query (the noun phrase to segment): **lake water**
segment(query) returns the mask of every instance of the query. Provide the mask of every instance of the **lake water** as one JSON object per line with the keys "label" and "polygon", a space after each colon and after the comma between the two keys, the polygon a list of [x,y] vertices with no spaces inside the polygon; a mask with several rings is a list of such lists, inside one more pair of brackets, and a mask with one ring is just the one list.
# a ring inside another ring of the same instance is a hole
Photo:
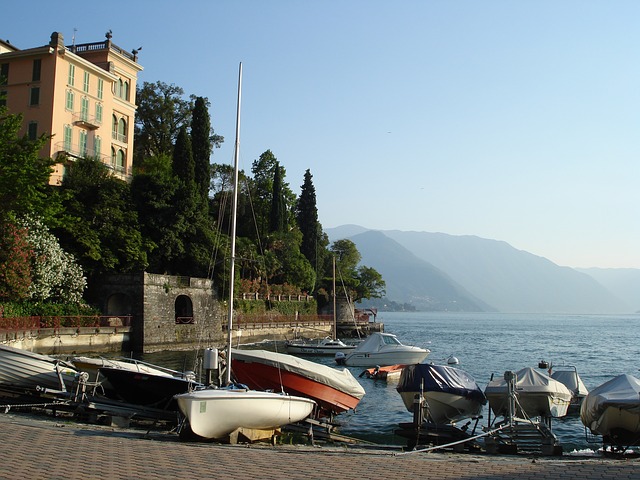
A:
{"label": "lake water", "polygon": [[[640,315],[559,315],[541,314],[384,312],[377,319],[384,323],[386,332],[396,334],[402,343],[429,348],[431,352],[426,361],[443,364],[451,354],[461,362],[457,366],[472,375],[483,391],[492,374],[501,377],[507,369],[515,371],[525,367],[537,367],[539,361],[544,359],[556,366],[567,365],[575,366],[587,388],[591,389],[620,374],[625,373],[638,377],[640,346]],[[400,422],[411,422],[412,414],[406,410],[393,382],[382,382],[358,377],[364,368],[354,366],[351,371],[364,387],[366,394],[354,412],[346,412],[336,417],[341,433],[382,444],[405,445],[407,440],[393,433]],[[553,420],[552,427],[566,454],[575,451],[597,450],[601,445],[589,442],[578,415]],[[177,368],[189,367],[190,360],[183,351],[169,356],[165,353],[145,355],[145,360]],[[306,357],[317,362],[334,365],[332,357]],[[488,420],[488,406],[486,408],[479,426],[486,425]],[[270,343],[265,349],[283,348]],[[590,435],[589,440],[601,440]],[[169,358],[173,364],[167,365]]]}

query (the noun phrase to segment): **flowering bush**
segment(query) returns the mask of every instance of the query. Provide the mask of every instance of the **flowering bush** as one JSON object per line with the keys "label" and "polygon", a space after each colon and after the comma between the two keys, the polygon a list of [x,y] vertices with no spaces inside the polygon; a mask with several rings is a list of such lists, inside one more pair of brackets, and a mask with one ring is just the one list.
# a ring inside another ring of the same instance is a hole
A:
{"label": "flowering bush", "polygon": [[32,282],[29,288],[29,297],[36,302],[57,302],[78,304],[82,302],[82,296],[87,284],[81,266],[77,264],[76,259],[61,248],[57,239],[39,219],[26,217],[21,222],[23,227],[28,229],[27,240],[33,249],[34,255],[32,269]]}

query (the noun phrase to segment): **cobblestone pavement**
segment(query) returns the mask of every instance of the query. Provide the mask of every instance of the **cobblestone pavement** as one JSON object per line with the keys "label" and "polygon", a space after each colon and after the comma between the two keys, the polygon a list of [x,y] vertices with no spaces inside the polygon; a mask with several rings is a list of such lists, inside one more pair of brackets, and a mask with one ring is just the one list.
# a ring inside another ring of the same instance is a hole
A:
{"label": "cobblestone pavement", "polygon": [[400,454],[396,452],[349,447],[305,446],[279,445],[274,447],[264,444],[240,445],[225,445],[213,443],[183,443],[173,433],[88,425],[54,417],[44,418],[10,412],[0,415],[0,437],[1,479],[83,479],[206,479],[229,478],[286,479],[321,479],[334,478],[339,480],[388,479],[515,479],[524,480],[563,479],[640,479],[640,459],[583,458],[569,457],[498,456],[444,453],[424,453]]}

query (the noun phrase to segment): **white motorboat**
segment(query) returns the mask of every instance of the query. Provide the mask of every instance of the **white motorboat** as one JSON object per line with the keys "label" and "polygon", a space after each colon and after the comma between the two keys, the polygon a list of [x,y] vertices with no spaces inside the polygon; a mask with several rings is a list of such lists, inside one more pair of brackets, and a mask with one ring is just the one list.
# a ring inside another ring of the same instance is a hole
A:
{"label": "white motorboat", "polygon": [[402,344],[395,335],[387,333],[374,332],[361,343],[357,348],[346,354],[340,352],[336,354],[335,360],[338,364],[350,366],[375,367],[375,366],[406,365],[421,363],[429,354],[430,350]]}
{"label": "white motorboat", "polygon": [[39,354],[5,345],[0,345],[0,385],[22,388],[29,390],[39,390],[46,389],[59,391],[70,389],[75,381],[77,376],[80,372],[72,365],[59,359],[50,356]]}
{"label": "white motorboat", "polygon": [[[276,429],[284,425],[301,421],[311,414],[316,404],[312,399],[276,393],[226,388],[222,389],[206,388],[179,394],[173,397],[177,402],[179,409],[188,421],[191,432],[200,437],[207,439],[220,439],[241,428],[258,429]],[[239,67],[234,175],[233,200],[232,206],[228,309],[227,340],[227,365],[224,382],[226,386],[231,385],[232,346],[236,239],[237,205],[239,169],[239,143],[242,63]],[[183,424],[180,432],[186,436],[188,431]]]}
{"label": "white motorboat", "polygon": [[[515,372],[515,383],[514,387],[515,399],[515,416],[523,418],[544,417],[562,417],[566,415],[572,398],[572,393],[564,384],[530,367]],[[509,409],[510,395],[507,374],[513,374],[513,372],[506,372],[504,377],[491,380],[486,387],[484,393],[488,400],[491,410],[498,416],[506,416],[510,414]]]}
{"label": "white motorboat", "polygon": [[270,429],[297,422],[307,418],[312,412],[316,404],[313,400],[305,398],[270,392],[239,389],[218,389],[209,388],[175,396],[180,410],[189,420],[189,424],[192,432],[200,437],[210,439],[222,439],[239,428],[258,429]]}
{"label": "white motorboat", "polygon": [[407,365],[403,370],[397,388],[408,411],[414,412],[416,395],[422,395],[425,401],[423,404],[424,418],[435,424],[451,424],[464,419],[480,415],[487,400],[474,379],[465,371],[449,366],[429,364]]}
{"label": "white motorboat", "polygon": [[630,375],[624,374],[618,376],[591,390],[583,400],[580,412],[581,421],[594,435],[602,435],[605,442],[617,445],[637,445],[640,440],[640,380]]}
{"label": "white motorboat", "polygon": [[334,355],[338,352],[347,352],[356,348],[356,345],[348,345],[338,339],[334,339],[329,337],[313,341],[297,340],[293,340],[286,342],[285,346],[288,353],[302,355]]}

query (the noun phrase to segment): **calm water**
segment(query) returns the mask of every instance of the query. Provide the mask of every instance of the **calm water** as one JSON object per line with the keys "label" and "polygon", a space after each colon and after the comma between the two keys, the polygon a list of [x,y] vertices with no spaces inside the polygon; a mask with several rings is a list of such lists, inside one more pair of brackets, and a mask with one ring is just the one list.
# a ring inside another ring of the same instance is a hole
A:
{"label": "calm water", "polygon": [[[575,365],[587,388],[591,389],[622,373],[638,376],[640,347],[639,337],[640,315],[560,315],[538,314],[454,313],[394,312],[380,314],[377,319],[385,324],[385,331],[396,334],[403,343],[429,348],[432,352],[426,360],[435,363],[444,363],[451,354],[460,360],[458,367],[473,375],[483,391],[492,374],[501,377],[506,369],[516,371],[525,367],[536,367],[542,359],[557,365]],[[341,433],[383,444],[405,445],[406,440],[394,434],[399,422],[411,422],[412,414],[406,410],[393,382],[380,382],[358,377],[364,368],[354,367],[350,369],[367,391],[356,412],[343,413],[337,417]],[[596,450],[600,445],[588,442],[578,415],[554,420],[552,427],[566,453],[574,451]],[[145,355],[145,360],[176,368],[192,368],[193,357],[183,353],[165,353]],[[333,359],[329,357],[310,357],[312,361],[334,365]],[[486,409],[479,425],[487,425],[488,413]],[[263,348],[279,349],[272,344]]]}

